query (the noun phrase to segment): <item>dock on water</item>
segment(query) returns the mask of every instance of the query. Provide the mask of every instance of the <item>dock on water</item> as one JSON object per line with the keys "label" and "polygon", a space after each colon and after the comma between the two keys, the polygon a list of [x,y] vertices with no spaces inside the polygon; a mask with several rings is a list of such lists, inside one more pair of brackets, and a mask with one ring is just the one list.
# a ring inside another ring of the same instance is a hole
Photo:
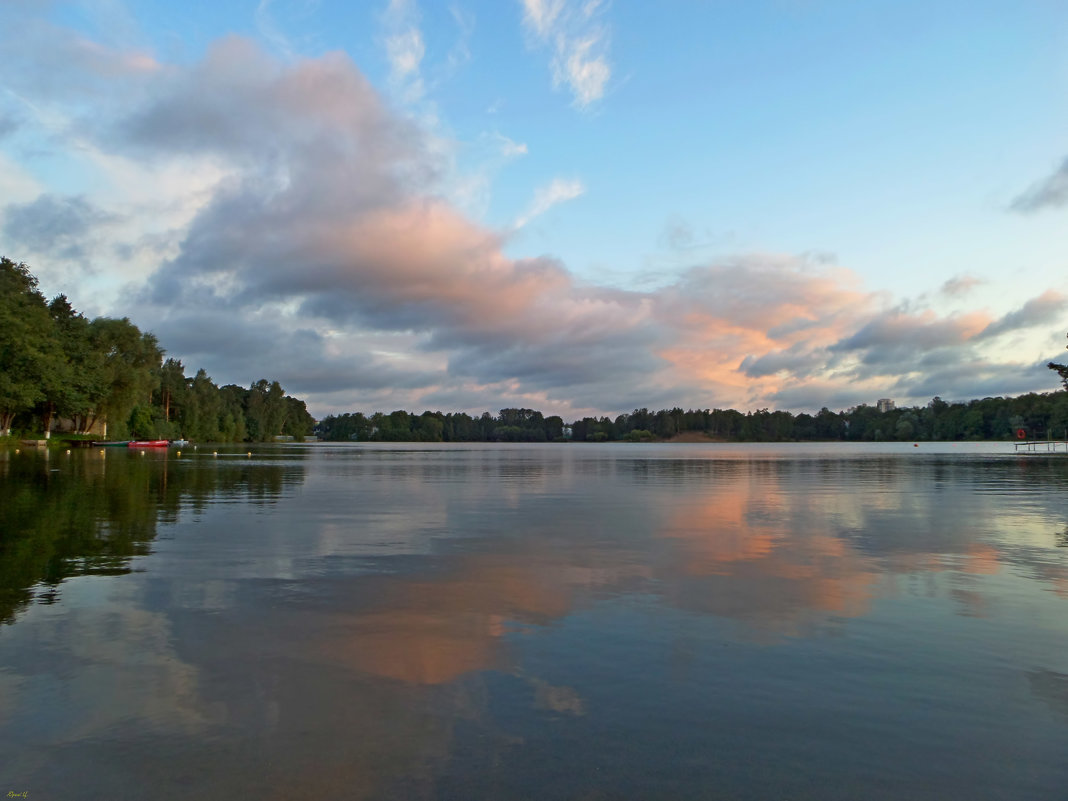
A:
{"label": "dock on water", "polygon": [[1014,442],[1016,453],[1027,454],[1063,454],[1068,455],[1068,440],[1026,440]]}

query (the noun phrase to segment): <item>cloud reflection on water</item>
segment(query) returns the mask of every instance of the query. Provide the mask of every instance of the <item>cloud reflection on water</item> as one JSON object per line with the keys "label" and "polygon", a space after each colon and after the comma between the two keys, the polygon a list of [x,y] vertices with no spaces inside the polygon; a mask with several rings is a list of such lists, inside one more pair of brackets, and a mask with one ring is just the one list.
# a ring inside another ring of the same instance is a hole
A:
{"label": "cloud reflection on water", "polygon": [[[866,633],[865,620],[898,638],[875,644],[892,652],[909,634],[887,603],[914,602],[929,616],[963,616],[1029,643],[1017,597],[1053,615],[1067,576],[1064,551],[1053,547],[1064,474],[1056,465],[1021,470],[1018,463],[927,459],[674,459],[652,448],[359,452],[359,459],[333,459],[326,450],[296,451],[272,470],[289,478],[266,507],[256,497],[254,476],[220,470],[227,492],[211,492],[212,470],[170,471],[167,487],[198,486],[196,520],[172,502],[157,501],[175,519],[165,546],[131,564],[145,572],[69,580],[58,605],[29,607],[6,631],[0,654],[15,654],[0,675],[1,732],[25,775],[45,775],[47,758],[35,759],[11,737],[45,708],[53,723],[38,725],[36,744],[52,755],[74,743],[82,754],[114,759],[108,742],[122,742],[144,769],[176,779],[182,764],[161,765],[152,737],[180,743],[186,759],[222,789],[231,764],[263,792],[334,793],[344,784],[352,798],[399,791],[430,797],[453,760],[510,759],[550,721],[595,725],[610,715],[602,688],[645,682],[675,716],[720,695],[692,696],[693,689],[743,669],[721,656],[710,679],[709,643],[733,644],[751,656],[774,650],[786,661],[805,640],[855,660],[848,635]],[[1059,709],[1060,683],[1041,673],[1030,689]],[[215,751],[210,744],[236,738],[255,744],[245,751]],[[137,464],[136,480],[161,487],[152,468]],[[233,488],[248,483],[252,505],[243,507]]]}

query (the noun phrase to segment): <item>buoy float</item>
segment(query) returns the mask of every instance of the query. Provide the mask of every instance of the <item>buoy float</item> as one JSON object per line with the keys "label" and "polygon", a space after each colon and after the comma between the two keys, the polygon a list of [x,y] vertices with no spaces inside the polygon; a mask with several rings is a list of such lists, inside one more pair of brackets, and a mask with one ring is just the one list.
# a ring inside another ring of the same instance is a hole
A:
{"label": "buoy float", "polygon": [[217,452],[213,452],[213,457],[217,457]]}
{"label": "buoy float", "polygon": [[247,456],[250,457],[252,456],[251,452],[247,452]]}
{"label": "buoy float", "polygon": [[70,455],[71,451],[72,450],[68,449],[66,451],[66,455]]}
{"label": "buoy float", "polygon": [[177,452],[176,450],[176,455],[179,456],[181,455],[181,451],[179,449]]}

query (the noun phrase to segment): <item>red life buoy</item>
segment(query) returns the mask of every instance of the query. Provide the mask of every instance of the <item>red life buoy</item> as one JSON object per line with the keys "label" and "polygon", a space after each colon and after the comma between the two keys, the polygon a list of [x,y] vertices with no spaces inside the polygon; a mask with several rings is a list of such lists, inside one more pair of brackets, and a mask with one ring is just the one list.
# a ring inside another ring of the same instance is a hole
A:
{"label": "red life buoy", "polygon": [[1016,430],[1016,435],[1018,439],[1022,440],[1026,439],[1027,434],[1025,429],[1020,428]]}

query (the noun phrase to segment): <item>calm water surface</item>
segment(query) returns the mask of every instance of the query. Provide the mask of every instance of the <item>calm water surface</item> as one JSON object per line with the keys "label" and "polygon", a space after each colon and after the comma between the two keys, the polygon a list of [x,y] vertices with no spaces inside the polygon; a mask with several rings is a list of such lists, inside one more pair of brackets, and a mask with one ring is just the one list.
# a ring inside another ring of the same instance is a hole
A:
{"label": "calm water surface", "polygon": [[417,799],[1065,799],[1068,784],[1068,459],[1013,456],[1011,444],[841,445],[291,446],[242,452],[0,454],[0,792],[28,792],[28,799],[412,798]]}

